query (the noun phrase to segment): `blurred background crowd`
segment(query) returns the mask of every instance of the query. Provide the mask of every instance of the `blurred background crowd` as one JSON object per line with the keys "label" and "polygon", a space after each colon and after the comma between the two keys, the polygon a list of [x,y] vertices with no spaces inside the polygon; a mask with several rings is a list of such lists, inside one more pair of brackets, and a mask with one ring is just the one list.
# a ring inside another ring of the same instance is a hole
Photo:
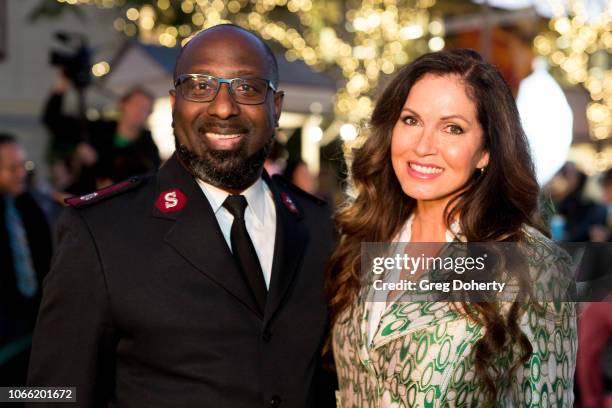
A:
{"label": "blurred background crowd", "polygon": [[[274,148],[266,164],[267,172],[283,174],[301,188],[337,204],[345,198],[347,173],[344,155],[359,144],[377,94],[398,68],[425,52],[458,47],[475,49],[499,68],[515,94],[525,132],[529,139],[539,180],[543,188],[542,201],[554,240],[572,242],[612,242],[612,0],[228,0],[46,0],[18,1],[0,0],[0,265],[0,386],[24,384],[30,341],[44,275],[48,271],[53,245],[52,230],[66,196],[87,194],[133,175],[155,171],[174,151],[169,95],[177,52],[198,30],[230,21],[254,31],[268,41],[279,60],[280,86],[287,93]],[[605,407],[605,394],[612,394],[612,302],[581,305],[576,407]]]}

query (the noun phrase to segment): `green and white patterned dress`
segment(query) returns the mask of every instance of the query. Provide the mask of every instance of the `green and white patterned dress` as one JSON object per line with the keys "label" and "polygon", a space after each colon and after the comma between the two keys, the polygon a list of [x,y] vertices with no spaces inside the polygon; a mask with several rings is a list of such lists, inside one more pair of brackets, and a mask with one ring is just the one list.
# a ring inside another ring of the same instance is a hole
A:
{"label": "green and white patterned dress", "polygon": [[[372,303],[359,301],[342,313],[332,331],[333,350],[339,383],[337,398],[338,408],[461,407],[485,407],[480,381],[475,373],[475,364],[472,350],[475,344],[484,334],[484,328],[455,310],[447,302],[401,302],[401,296],[386,308],[370,342],[368,336]],[[519,326],[531,343],[533,350],[531,358],[510,377],[498,381],[497,407],[573,407],[573,383],[577,345],[575,304],[567,302],[544,303],[545,312],[530,306],[522,316]],[[502,372],[507,372],[512,363],[507,355],[497,357],[495,366]],[[531,238],[547,249],[554,245],[539,233],[532,233]],[[541,264],[549,253],[539,259],[533,259],[533,265]]]}

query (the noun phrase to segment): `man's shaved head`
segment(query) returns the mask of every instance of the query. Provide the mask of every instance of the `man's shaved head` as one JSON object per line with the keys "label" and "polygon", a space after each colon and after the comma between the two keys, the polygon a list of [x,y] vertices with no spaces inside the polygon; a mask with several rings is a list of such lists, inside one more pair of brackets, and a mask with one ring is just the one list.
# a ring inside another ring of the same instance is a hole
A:
{"label": "man's shaved head", "polygon": [[258,36],[245,28],[232,24],[220,24],[204,30],[195,35],[184,47],[182,47],[177,58],[173,74],[173,80],[175,80],[178,75],[188,72],[180,72],[182,58],[187,49],[193,44],[201,41],[211,34],[220,34],[227,31],[227,30],[238,31],[247,36],[249,36],[258,43],[265,55],[269,66],[269,75],[268,79],[272,82],[274,86],[278,86],[279,81],[278,64],[275,55],[269,46]]}

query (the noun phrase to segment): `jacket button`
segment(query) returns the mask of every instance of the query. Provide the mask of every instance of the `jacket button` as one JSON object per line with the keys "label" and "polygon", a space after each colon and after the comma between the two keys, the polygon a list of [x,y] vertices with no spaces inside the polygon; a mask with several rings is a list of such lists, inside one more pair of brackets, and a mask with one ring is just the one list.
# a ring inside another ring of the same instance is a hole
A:
{"label": "jacket button", "polygon": [[262,338],[264,342],[269,342],[271,339],[272,335],[269,329],[265,329],[263,333]]}
{"label": "jacket button", "polygon": [[282,401],[281,398],[277,395],[273,395],[270,401],[270,407],[273,408],[279,407]]}

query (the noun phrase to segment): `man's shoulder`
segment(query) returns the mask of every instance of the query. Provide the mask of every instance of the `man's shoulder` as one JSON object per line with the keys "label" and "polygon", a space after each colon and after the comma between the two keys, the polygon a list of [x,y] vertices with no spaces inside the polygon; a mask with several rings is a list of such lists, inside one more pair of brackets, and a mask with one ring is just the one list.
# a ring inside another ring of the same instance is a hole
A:
{"label": "man's shoulder", "polygon": [[273,175],[271,178],[278,187],[281,192],[281,197],[283,194],[283,192],[287,193],[299,200],[300,204],[305,204],[314,208],[320,207],[321,208],[327,208],[328,206],[327,201],[310,193],[309,193],[295,185],[290,181],[281,175]]}
{"label": "man's shoulder", "polygon": [[84,195],[72,197],[65,199],[65,203],[74,208],[80,210],[111,205],[125,205],[125,201],[134,197],[135,193],[141,190],[146,186],[150,184],[155,175],[146,175],[144,176],[133,176],[128,179],[109,186]]}

